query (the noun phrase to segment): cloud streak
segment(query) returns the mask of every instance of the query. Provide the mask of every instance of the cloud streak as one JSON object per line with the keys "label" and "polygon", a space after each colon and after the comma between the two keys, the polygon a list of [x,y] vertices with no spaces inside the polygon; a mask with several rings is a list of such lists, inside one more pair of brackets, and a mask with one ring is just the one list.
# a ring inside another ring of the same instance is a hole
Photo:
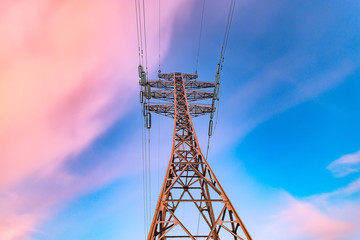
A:
{"label": "cloud streak", "polygon": [[[0,238],[7,240],[23,239],[61,206],[74,197],[97,188],[123,175],[127,169],[124,164],[121,169],[113,167],[114,162],[99,164],[79,176],[66,170],[66,162],[77,161],[76,157],[117,120],[124,116],[132,106],[131,100],[137,90],[137,52],[135,16],[134,5],[123,1],[82,1],[78,0],[52,1],[41,0],[35,1],[21,0],[1,3],[0,32],[3,37],[0,40],[0,168],[2,173],[0,177]],[[162,50],[165,55],[171,37],[173,20],[172,13],[185,4],[179,1],[163,4],[164,12],[162,16]],[[148,24],[148,46],[158,46],[157,16],[149,14],[147,18]],[[150,67],[157,63],[157,48],[151,47],[149,61]],[[149,5],[147,10],[151,11],[155,6]]]}
{"label": "cloud streak", "polygon": [[330,163],[327,167],[327,169],[331,171],[334,175],[336,177],[343,177],[355,172],[359,172],[360,170],[360,151],[355,152],[357,153],[343,155],[338,159]]}
{"label": "cloud streak", "polygon": [[292,198],[289,202],[289,205],[282,211],[273,217],[274,222],[270,226],[271,232],[282,239],[305,239],[303,238],[314,240],[327,240],[342,239],[352,234],[354,229],[353,224],[338,220],[323,213],[317,209],[310,203],[299,201]]}
{"label": "cloud streak", "polygon": [[[236,124],[228,123],[224,125],[233,127],[224,130],[226,135],[234,139],[243,138],[258,125],[285,111],[317,97],[337,87],[356,71],[359,66],[359,62],[356,56],[357,48],[354,52],[340,51],[333,54],[331,46],[326,50],[327,41],[325,38],[326,34],[334,34],[331,27],[334,20],[332,16],[338,12],[335,8],[325,12],[310,12],[306,9],[301,7],[295,9],[291,3],[284,1],[277,1],[266,8],[259,7],[256,1],[247,4],[248,11],[241,16],[242,22],[256,22],[255,26],[251,25],[241,26],[240,31],[241,35],[246,35],[245,41],[241,38],[240,46],[245,45],[236,52],[241,52],[238,63],[234,66],[240,69],[247,69],[241,71],[236,82],[238,87],[230,90],[231,95],[223,104],[224,108],[229,107],[236,103],[236,108],[227,109],[223,112],[233,114],[226,117],[227,121],[239,117]],[[343,42],[345,40],[336,35],[332,36],[332,44]],[[259,18],[251,12],[266,11]],[[285,26],[278,28],[278,22],[289,21]],[[316,21],[320,13],[324,21]],[[289,17],[290,12],[294,12],[294,17]],[[222,140],[221,145],[227,145]],[[334,57],[329,59],[329,54]],[[270,35],[268,31],[274,31]]]}

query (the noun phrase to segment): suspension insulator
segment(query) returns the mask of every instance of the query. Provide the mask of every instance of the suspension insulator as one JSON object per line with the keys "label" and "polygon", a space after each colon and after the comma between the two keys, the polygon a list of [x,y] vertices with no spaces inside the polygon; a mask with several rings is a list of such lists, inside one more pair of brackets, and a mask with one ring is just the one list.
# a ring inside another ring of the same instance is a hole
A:
{"label": "suspension insulator", "polygon": [[217,64],[216,72],[215,77],[215,84],[218,84],[220,79],[220,64]]}
{"label": "suspension insulator", "polygon": [[144,97],[143,94],[144,96],[143,92],[144,91],[140,91],[140,103],[143,103],[143,99]]}
{"label": "suspension insulator", "polygon": [[209,123],[208,135],[209,137],[212,136],[212,135],[213,131],[212,133],[213,129],[213,120],[210,120]]}
{"label": "suspension insulator", "polygon": [[147,82],[146,77],[146,75],[144,71],[142,71],[141,74],[140,80],[140,84],[141,86],[145,86]]}
{"label": "suspension insulator", "polygon": [[213,99],[219,100],[219,96],[217,95],[219,95],[219,91],[220,85],[221,84],[217,83],[214,89],[214,94]]}
{"label": "suspension insulator", "polygon": [[151,127],[151,115],[149,111],[146,115],[145,120],[145,127],[148,129],[152,128]]}
{"label": "suspension insulator", "polygon": [[143,70],[143,69],[141,65],[140,66],[139,64],[138,69],[139,78],[141,78]]}
{"label": "suspension insulator", "polygon": [[217,73],[215,76],[215,84],[218,84],[220,80],[220,74]]}
{"label": "suspension insulator", "polygon": [[146,116],[146,104],[144,101],[142,104],[142,112],[143,116]]}
{"label": "suspension insulator", "polygon": [[151,89],[150,85],[146,84],[148,85],[145,85],[145,98],[147,99],[151,99]]}

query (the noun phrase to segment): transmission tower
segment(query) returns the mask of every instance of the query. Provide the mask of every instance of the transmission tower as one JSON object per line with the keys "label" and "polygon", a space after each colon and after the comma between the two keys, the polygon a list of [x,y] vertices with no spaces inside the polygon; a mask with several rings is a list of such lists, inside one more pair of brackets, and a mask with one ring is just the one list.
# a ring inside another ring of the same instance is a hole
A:
{"label": "transmission tower", "polygon": [[[139,65],[139,72],[141,89],[141,97],[143,104],[143,113],[146,120],[145,124],[147,128],[151,127],[151,112],[174,118],[174,126],[172,150],[165,177],[158,200],[147,240],[184,239],[202,239],[225,240],[230,239],[251,240],[251,237],[208,163],[200,149],[192,121],[193,117],[215,113],[215,107],[211,105],[188,103],[206,99],[217,99],[218,83],[198,81],[196,74],[172,73],[158,75],[159,80],[148,81],[144,72]],[[144,97],[148,99],[158,99],[166,102],[161,103],[143,102]],[[211,91],[205,91],[200,89],[207,89]]]}

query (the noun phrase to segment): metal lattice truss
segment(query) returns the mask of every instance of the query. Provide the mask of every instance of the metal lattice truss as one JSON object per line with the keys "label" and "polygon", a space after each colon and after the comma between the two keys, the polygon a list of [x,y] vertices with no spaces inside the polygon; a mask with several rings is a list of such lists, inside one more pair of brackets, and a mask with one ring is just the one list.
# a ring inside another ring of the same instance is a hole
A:
{"label": "metal lattice truss", "polygon": [[[187,99],[188,102],[196,101],[205,99],[209,99],[213,98],[214,94],[214,92],[205,91],[201,91],[189,90],[190,91],[186,91]],[[159,90],[155,91],[151,91],[151,98],[157,99],[165,101],[172,102],[174,101],[174,93],[173,91],[165,90]]]}
{"label": "metal lattice truss", "polygon": [[[184,84],[187,90],[196,89],[213,88],[215,87],[215,83],[213,82],[207,82],[192,80],[184,80]],[[163,89],[173,90],[174,85],[174,81],[171,79],[169,80],[152,80],[148,81],[148,84],[151,86],[149,87]]]}
{"label": "metal lattice truss", "polygon": [[[168,91],[165,96],[167,100],[173,100],[173,104],[147,104],[147,110],[174,118],[173,147],[169,163],[148,236],[148,240],[183,239],[205,239],[224,240],[231,239],[250,240],[252,239],[236,211],[221,186],[215,175],[201,152],[194,128],[191,117],[196,116],[214,111],[211,107],[202,105],[188,104],[187,94],[191,93],[196,94],[188,90],[186,86],[193,87],[187,82],[194,80],[184,80],[184,74],[178,73],[161,75],[167,81],[171,81],[173,85],[172,97]],[[196,79],[188,74],[186,79]]]}
{"label": "metal lattice truss", "polygon": [[[147,104],[147,111],[151,111],[162,115],[174,118],[175,112],[175,108],[174,104]],[[189,105],[188,109],[191,117],[195,117],[207,114],[215,111],[215,108],[210,105],[209,105],[189,104]]]}

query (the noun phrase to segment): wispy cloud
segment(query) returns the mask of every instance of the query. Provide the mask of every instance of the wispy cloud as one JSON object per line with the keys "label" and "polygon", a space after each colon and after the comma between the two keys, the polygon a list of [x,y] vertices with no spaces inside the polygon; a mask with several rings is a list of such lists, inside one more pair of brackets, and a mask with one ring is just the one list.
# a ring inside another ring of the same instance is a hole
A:
{"label": "wispy cloud", "polygon": [[[333,53],[326,50],[324,37],[326,33],[332,33],[332,24],[334,20],[330,12],[336,12],[335,9],[320,13],[315,11],[310,13],[304,8],[290,10],[297,11],[294,18],[288,17],[290,2],[277,1],[276,10],[272,8],[266,9],[265,20],[260,22],[266,28],[258,27],[256,33],[248,26],[240,30],[247,36],[244,41],[247,48],[243,48],[240,55],[239,68],[243,68],[242,64],[251,69],[242,76],[240,71],[237,81],[237,89],[232,88],[233,94],[222,103],[225,114],[230,112],[233,116],[227,116],[226,121],[237,119],[235,124],[231,122],[223,125],[232,127],[223,130],[228,132],[224,134],[233,138],[242,138],[257,126],[273,117],[301,104],[314,99],[342,84],[348,77],[352,75],[359,66],[359,61],[354,53],[359,51],[358,47],[352,52],[345,51]],[[270,42],[274,35],[278,36],[285,35],[280,39],[285,41],[291,39],[291,47],[282,47],[279,52],[271,48],[279,47],[278,42]],[[293,25],[289,23],[289,27],[281,30],[277,26],[279,21],[286,21],[293,22]],[[259,43],[263,48],[261,52],[254,42],[269,38],[269,42],[265,41],[265,46]],[[259,8],[256,2],[248,3],[252,10]],[[255,56],[256,60],[241,59],[241,55],[248,56]],[[345,41],[334,35],[332,43]],[[245,14],[246,21],[257,21],[252,17]],[[319,17],[321,13],[323,21],[314,21]],[[272,29],[277,32],[270,34],[268,29]],[[268,58],[267,52],[272,53],[272,57]],[[335,56],[329,60],[329,54]],[[264,55],[264,60],[258,58]],[[236,108],[232,107],[236,102]],[[302,21],[298,20],[301,15]],[[281,18],[285,14],[286,18]]]}
{"label": "wispy cloud", "polygon": [[356,68],[356,64],[345,60],[335,68],[325,70],[308,79],[297,79],[296,74],[301,68],[301,64],[307,64],[306,61],[287,66],[289,62],[293,62],[294,56],[291,54],[270,63],[261,71],[240,87],[235,96],[231,97],[224,105],[225,107],[232,107],[234,102],[238,103],[237,107],[230,110],[220,110],[225,114],[229,113],[233,114],[224,119],[228,123],[219,124],[217,133],[223,134],[224,137],[218,136],[219,139],[226,139],[227,141],[222,140],[217,142],[218,149],[228,145],[229,142],[236,142],[237,139],[242,139],[258,125],[287,110],[297,106],[302,103],[311,100],[324,93],[334,88],[346,80],[346,79]]}
{"label": "wispy cloud", "polygon": [[292,239],[296,240],[301,239],[322,240],[347,239],[351,240],[356,239],[360,236],[360,232],[357,227],[360,223],[360,204],[359,200],[360,186],[360,177],[347,185],[330,192],[312,195],[302,199],[298,199],[288,194],[286,196],[287,202],[282,209],[270,217],[271,221],[266,227],[261,236],[271,235],[276,236],[276,239]]}
{"label": "wispy cloud", "polygon": [[331,192],[325,193],[320,194],[313,197],[314,199],[318,200],[322,200],[341,199],[347,199],[347,198],[357,194],[360,193],[360,178],[359,178],[355,180],[354,180],[344,187],[342,187]]}
{"label": "wispy cloud", "polygon": [[[137,48],[134,2],[114,1],[51,1],[41,0],[37,1],[21,0],[12,2],[0,2],[0,32],[3,37],[0,40],[0,157],[0,238],[6,240],[23,239],[58,208],[74,197],[104,185],[122,175],[126,169],[125,163],[121,164],[121,169],[115,168],[112,161],[108,164],[102,162],[79,176],[68,172],[65,167],[67,162],[72,161],[118,119],[125,116],[132,105],[129,100],[137,90]],[[163,4],[162,50],[165,55],[172,33],[171,28],[174,18],[172,13],[183,5],[182,0]],[[157,26],[157,16],[149,14],[147,20],[148,27],[147,42],[148,46],[157,46],[158,41]],[[157,63],[156,47],[151,47],[148,65],[152,66]],[[157,6],[148,4],[149,11]]]}
{"label": "wispy cloud", "polygon": [[336,177],[343,177],[355,172],[359,172],[360,170],[360,151],[357,152],[352,154],[347,154],[342,156],[338,159],[330,163],[327,167],[327,169],[331,171],[334,175]]}
{"label": "wispy cloud", "polygon": [[354,225],[348,222],[339,220],[319,210],[313,205],[310,203],[290,198],[288,204],[284,210],[272,217],[273,221],[268,228],[269,232],[281,239],[300,239],[323,240],[343,239],[348,236],[352,235],[355,227]]}
{"label": "wispy cloud", "polygon": [[[268,212],[266,216],[262,215],[256,217],[257,212],[254,212],[256,221],[260,218],[263,219],[262,226],[254,233],[254,237],[261,239],[294,240],[301,240],[305,239],[310,240],[354,240],[360,238],[360,232],[357,227],[360,223],[360,203],[358,194],[360,191],[360,178],[346,186],[327,193],[317,194],[302,198],[293,197],[290,193],[278,190],[276,194],[278,199],[276,203],[271,200],[275,197],[267,195],[261,197],[268,199],[267,206],[263,206],[261,213]],[[251,223],[256,225],[256,222]]]}
{"label": "wispy cloud", "polygon": [[[235,180],[238,187],[235,192],[241,189],[246,191],[246,198],[240,191],[233,200],[238,207],[238,212],[243,208],[240,214],[248,227],[254,239],[285,240],[354,240],[360,238],[360,232],[357,227],[360,223],[360,211],[359,190],[359,180],[355,181],[344,187],[336,189],[332,192],[313,195],[301,198],[293,196],[290,192],[282,189],[274,189],[255,180],[250,176],[246,176],[246,172],[241,172],[239,179]],[[239,174],[239,169],[233,169],[238,172],[233,174]]]}

